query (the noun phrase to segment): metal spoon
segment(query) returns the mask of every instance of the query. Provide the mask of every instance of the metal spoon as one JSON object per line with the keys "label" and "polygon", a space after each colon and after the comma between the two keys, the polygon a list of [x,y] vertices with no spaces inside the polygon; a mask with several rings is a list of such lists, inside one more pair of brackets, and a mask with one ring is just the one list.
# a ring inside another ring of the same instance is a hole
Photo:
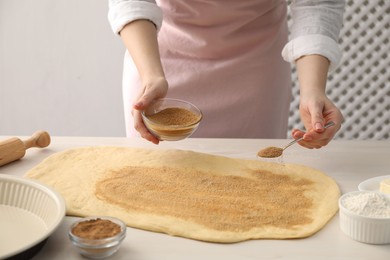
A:
{"label": "metal spoon", "polygon": [[[303,137],[296,139],[287,144],[283,149],[284,150],[297,142],[301,141],[302,139],[303,141]],[[336,124],[332,121],[328,122],[324,127],[325,129],[331,126],[335,125]]]}
{"label": "metal spoon", "polygon": [[[274,158],[278,157],[282,155],[283,151],[292,145],[304,139],[303,138],[303,137],[296,139],[287,144],[286,146],[282,148],[276,147],[268,147],[259,151],[257,154],[257,156],[264,158]],[[336,124],[332,121],[329,121],[324,127],[325,129],[331,126],[335,125]]]}

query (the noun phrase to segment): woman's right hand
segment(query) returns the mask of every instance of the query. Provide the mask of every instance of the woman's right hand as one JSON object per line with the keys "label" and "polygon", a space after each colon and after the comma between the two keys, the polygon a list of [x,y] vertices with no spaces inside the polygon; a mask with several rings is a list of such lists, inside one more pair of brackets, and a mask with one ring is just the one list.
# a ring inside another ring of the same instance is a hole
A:
{"label": "woman's right hand", "polygon": [[159,139],[150,132],[149,132],[144,123],[142,117],[141,112],[149,106],[154,100],[162,98],[166,96],[168,89],[168,84],[167,80],[163,77],[159,77],[151,80],[148,80],[139,96],[133,105],[132,114],[134,118],[134,128],[140,133],[141,137],[155,144],[159,144]]}
{"label": "woman's right hand", "polygon": [[132,113],[134,120],[134,127],[141,135],[144,138],[155,144],[159,144],[159,139],[149,132],[143,122],[141,112],[151,104],[155,100],[166,96],[168,89],[168,84],[163,69],[160,58],[157,37],[157,32],[156,27],[150,20],[140,19],[129,23],[119,32],[138,70],[143,86],[143,90],[133,104]]}

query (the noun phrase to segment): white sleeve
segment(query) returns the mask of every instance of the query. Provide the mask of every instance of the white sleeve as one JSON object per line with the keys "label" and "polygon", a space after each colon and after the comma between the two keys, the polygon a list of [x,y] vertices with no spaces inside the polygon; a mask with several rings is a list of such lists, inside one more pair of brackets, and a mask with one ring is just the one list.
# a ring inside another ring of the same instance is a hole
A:
{"label": "white sleeve", "polygon": [[318,54],[324,56],[330,61],[330,71],[335,69],[341,61],[341,51],[338,44],[339,33],[342,27],[345,2],[344,0],[319,0],[315,1],[307,0],[293,0],[291,7],[291,12],[293,23],[291,30],[291,38],[282,51],[282,55],[285,60],[289,62],[293,62],[303,55]]}
{"label": "white sleeve", "polygon": [[133,21],[141,19],[145,19],[149,20],[154,23],[158,31],[161,27],[162,23],[162,12],[160,8],[156,5],[155,1],[151,0],[109,0],[109,6],[108,19],[112,29],[114,33],[118,34],[123,28],[127,24]]}

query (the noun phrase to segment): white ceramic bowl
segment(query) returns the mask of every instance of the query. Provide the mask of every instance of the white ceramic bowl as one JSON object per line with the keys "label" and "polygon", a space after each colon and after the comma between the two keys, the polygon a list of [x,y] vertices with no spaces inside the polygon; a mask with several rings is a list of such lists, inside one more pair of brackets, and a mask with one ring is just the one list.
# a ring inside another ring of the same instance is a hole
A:
{"label": "white ceramic bowl", "polygon": [[375,193],[387,200],[390,204],[390,201],[388,197],[381,193],[372,191],[354,191],[345,194],[339,198],[339,205],[340,227],[343,232],[350,237],[355,240],[361,242],[371,244],[390,244],[390,217],[371,217],[360,215],[348,209],[345,204],[345,200],[350,196],[355,196],[360,194],[369,193]]}
{"label": "white ceramic bowl", "polygon": [[37,181],[25,178],[8,175],[0,174],[0,255],[0,259],[11,257],[22,259],[29,259],[41,249],[50,235],[57,229],[65,215],[65,203],[62,197],[55,191],[49,187]]}
{"label": "white ceramic bowl", "polygon": [[[166,98],[157,100],[145,110],[142,113],[142,117],[145,125],[150,132],[161,140],[170,141],[176,141],[184,139],[190,136],[197,129],[202,118],[202,114],[200,110],[194,105],[189,102],[182,100]],[[162,124],[158,122],[151,120],[149,116],[157,113],[168,108],[178,108],[185,109],[191,112],[199,117],[197,121],[189,124],[183,125],[172,125]]]}

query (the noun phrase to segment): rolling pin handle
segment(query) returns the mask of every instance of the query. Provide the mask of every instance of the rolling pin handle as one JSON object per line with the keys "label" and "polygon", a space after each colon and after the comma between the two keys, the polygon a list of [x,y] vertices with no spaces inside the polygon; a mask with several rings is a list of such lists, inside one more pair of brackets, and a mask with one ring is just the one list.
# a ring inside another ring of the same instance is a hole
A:
{"label": "rolling pin handle", "polygon": [[36,147],[41,148],[46,147],[50,144],[51,138],[50,140],[50,135],[45,131],[37,131],[28,139],[24,141],[25,149],[28,149],[32,147]]}

